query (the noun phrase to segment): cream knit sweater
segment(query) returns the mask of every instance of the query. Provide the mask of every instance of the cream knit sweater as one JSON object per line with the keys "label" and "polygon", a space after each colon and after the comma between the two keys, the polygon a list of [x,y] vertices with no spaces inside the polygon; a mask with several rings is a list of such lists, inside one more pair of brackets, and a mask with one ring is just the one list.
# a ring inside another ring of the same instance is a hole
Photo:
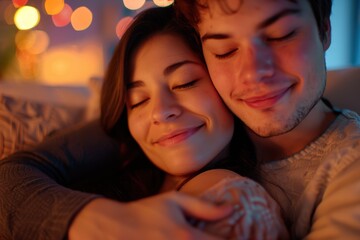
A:
{"label": "cream knit sweater", "polygon": [[262,165],[264,183],[263,185],[282,207],[294,239],[360,239],[360,116],[350,110],[343,110],[325,133],[300,152],[286,159],[268,163]]}

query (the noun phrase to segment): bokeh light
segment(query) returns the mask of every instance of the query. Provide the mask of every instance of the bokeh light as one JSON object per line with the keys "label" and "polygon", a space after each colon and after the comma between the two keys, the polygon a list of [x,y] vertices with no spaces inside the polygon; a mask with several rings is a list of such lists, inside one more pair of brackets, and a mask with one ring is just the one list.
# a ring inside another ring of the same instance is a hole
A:
{"label": "bokeh light", "polygon": [[59,27],[63,27],[67,25],[71,22],[71,16],[73,12],[72,7],[67,4],[65,4],[64,7],[61,12],[57,14],[52,16],[52,20],[55,26]]}
{"label": "bokeh light", "polygon": [[54,15],[60,13],[64,7],[64,0],[45,0],[44,6],[45,8],[46,13],[49,15]]}
{"label": "bokeh light", "polygon": [[161,7],[165,7],[170,5],[174,3],[174,0],[153,0],[154,4],[157,6]]}
{"label": "bokeh light", "polygon": [[124,6],[129,9],[131,10],[135,10],[139,9],[144,5],[146,0],[123,0]]}
{"label": "bokeh light", "polygon": [[14,17],[14,21],[17,28],[21,30],[26,30],[30,29],[34,27],[39,23],[40,19],[40,14],[38,10],[34,7],[30,6],[22,6],[24,7],[20,7],[16,12]]}
{"label": "bokeh light", "polygon": [[73,27],[76,31],[81,31],[86,29],[91,25],[93,17],[92,13],[87,7],[83,6],[80,7],[74,10],[71,16],[71,23]]}
{"label": "bokeh light", "polygon": [[86,85],[91,77],[96,76],[101,76],[104,71],[104,64],[103,59],[104,59],[102,46],[97,43],[99,42],[90,42],[86,40],[81,42],[73,42],[70,44],[51,48],[42,55],[41,60],[41,66],[39,76],[39,80],[47,84],[54,85],[62,84],[65,85]]}
{"label": "bokeh light", "polygon": [[49,44],[49,37],[47,33],[43,31],[39,30],[32,30],[28,31],[20,31],[16,34],[15,38],[15,42],[18,49],[35,55],[43,53],[47,48]]}
{"label": "bokeh light", "polygon": [[6,8],[4,12],[4,16],[5,22],[9,25],[13,25],[14,23],[14,17],[17,10],[14,6],[13,4],[9,4]]}
{"label": "bokeh light", "polygon": [[128,27],[133,21],[133,17],[129,16],[123,18],[117,23],[116,28],[116,34],[119,39],[121,38]]}
{"label": "bokeh light", "polygon": [[27,4],[28,0],[12,0],[13,4],[14,7],[18,8]]}

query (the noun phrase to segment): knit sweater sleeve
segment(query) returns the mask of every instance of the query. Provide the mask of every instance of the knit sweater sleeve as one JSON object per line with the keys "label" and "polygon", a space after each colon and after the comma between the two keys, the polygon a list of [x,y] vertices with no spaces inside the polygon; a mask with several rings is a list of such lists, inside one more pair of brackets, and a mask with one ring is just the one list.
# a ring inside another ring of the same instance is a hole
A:
{"label": "knit sweater sleeve", "polygon": [[[331,171],[327,178],[328,182],[323,197],[313,215],[313,220],[309,234],[304,238],[309,239],[315,239],[319,240],[324,239],[359,239],[360,233],[360,157],[358,157],[345,167],[339,166],[337,171]],[[360,149],[359,145],[356,149]]]}
{"label": "knit sweater sleeve", "polygon": [[116,163],[118,156],[118,144],[103,132],[97,120],[84,126],[69,130],[65,133],[51,137],[35,148],[29,151],[18,152],[1,161],[0,162],[0,239],[65,239],[70,224],[75,215],[90,201],[101,196],[75,190],[75,188],[70,189],[71,184],[100,175]]}

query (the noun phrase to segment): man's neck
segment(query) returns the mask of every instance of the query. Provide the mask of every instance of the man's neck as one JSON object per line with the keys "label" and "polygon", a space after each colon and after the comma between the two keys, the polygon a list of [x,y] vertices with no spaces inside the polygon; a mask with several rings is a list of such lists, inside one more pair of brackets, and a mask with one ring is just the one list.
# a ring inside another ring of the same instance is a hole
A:
{"label": "man's neck", "polygon": [[279,160],[292,156],[294,154],[299,152],[316,139],[323,134],[336,117],[336,114],[327,107],[326,108],[325,104],[320,100],[303,121],[295,128],[289,132],[277,136],[264,138],[257,135],[250,131],[249,130],[249,135],[255,146],[257,158],[261,162],[267,162]]}

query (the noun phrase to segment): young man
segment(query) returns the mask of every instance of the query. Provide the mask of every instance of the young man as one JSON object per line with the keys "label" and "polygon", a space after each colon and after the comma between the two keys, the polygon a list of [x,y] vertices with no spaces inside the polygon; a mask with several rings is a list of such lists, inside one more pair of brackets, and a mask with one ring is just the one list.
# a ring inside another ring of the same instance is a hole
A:
{"label": "young man", "polygon": [[261,182],[281,205],[294,238],[321,239],[356,239],[360,234],[360,149],[360,118],[354,111],[336,111],[322,100],[326,79],[325,51],[329,48],[331,40],[331,27],[330,22],[331,0],[280,0],[276,1],[262,0],[177,0],[175,6],[180,14],[184,16],[198,31],[204,55],[213,83],[227,105],[244,123],[255,146],[258,158],[261,163]]}

